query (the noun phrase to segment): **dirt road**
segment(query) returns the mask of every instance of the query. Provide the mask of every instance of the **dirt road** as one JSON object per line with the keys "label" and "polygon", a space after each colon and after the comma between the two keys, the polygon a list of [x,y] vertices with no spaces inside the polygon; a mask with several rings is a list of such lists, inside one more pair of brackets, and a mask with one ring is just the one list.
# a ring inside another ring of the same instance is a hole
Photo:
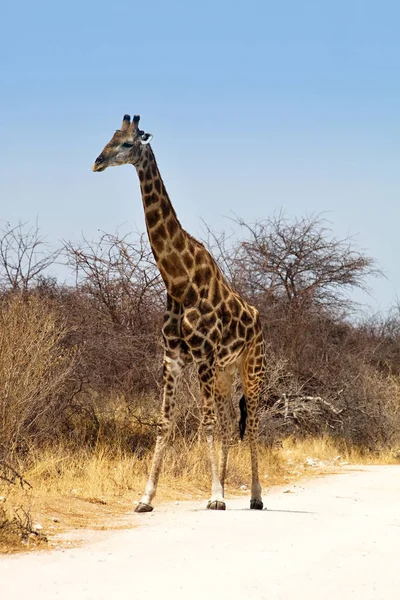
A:
{"label": "dirt road", "polygon": [[321,599],[399,600],[400,595],[400,466],[354,468],[345,473],[312,480],[265,494],[267,509],[262,512],[247,510],[248,498],[229,500],[227,512],[212,512],[203,510],[205,503],[184,503],[160,506],[151,514],[131,515],[140,524],[138,528],[126,531],[97,533],[85,547],[0,558],[0,597],[5,600],[93,600],[158,599],[247,600],[258,599],[308,600]]}

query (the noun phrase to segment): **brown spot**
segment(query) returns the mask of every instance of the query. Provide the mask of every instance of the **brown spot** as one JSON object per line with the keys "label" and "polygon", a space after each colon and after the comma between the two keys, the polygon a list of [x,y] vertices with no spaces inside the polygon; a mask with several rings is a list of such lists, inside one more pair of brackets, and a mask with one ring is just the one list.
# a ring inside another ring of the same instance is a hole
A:
{"label": "brown spot", "polygon": [[162,192],[161,191],[161,183],[159,179],[156,179],[154,182],[155,188],[158,193]]}
{"label": "brown spot", "polygon": [[179,232],[179,233],[174,241],[174,245],[177,251],[181,252],[184,250],[185,246],[185,241],[184,234],[181,232]]}
{"label": "brown spot", "polygon": [[152,233],[152,237],[154,236],[158,236],[166,240],[167,234],[164,224],[161,221],[160,223],[157,227]]}
{"label": "brown spot", "polygon": [[180,344],[181,343],[179,339],[170,339],[169,338],[168,343],[169,348],[173,350],[177,348]]}
{"label": "brown spot", "polygon": [[223,297],[225,300],[229,298],[231,293],[229,289],[224,285],[222,288],[222,293]]}
{"label": "brown spot", "polygon": [[238,316],[240,312],[241,308],[236,299],[232,297],[228,300],[228,305],[231,312],[233,316]]}
{"label": "brown spot", "polygon": [[151,171],[154,178],[157,174],[157,167],[154,161],[151,165]]}
{"label": "brown spot", "polygon": [[143,182],[143,181],[145,177],[144,171],[143,170],[139,170],[138,173],[140,181]]}
{"label": "brown spot", "polygon": [[164,335],[168,337],[174,336],[178,334],[178,330],[177,325],[175,319],[174,321],[170,321],[164,325],[162,330]]}
{"label": "brown spot", "polygon": [[206,363],[202,363],[204,364],[200,364],[198,370],[198,374],[201,376],[207,374],[207,373],[209,370],[209,365]]}
{"label": "brown spot", "polygon": [[212,304],[205,298],[203,298],[201,302],[201,311],[204,315],[205,314],[209,312],[214,312],[214,308]]}
{"label": "brown spot", "polygon": [[224,327],[226,327],[231,322],[232,318],[231,314],[229,312],[225,306],[221,312],[221,321]]}
{"label": "brown spot", "polygon": [[198,300],[198,295],[197,291],[193,285],[190,285],[189,289],[188,290],[185,295],[183,302],[186,306],[188,306],[196,304]]}
{"label": "brown spot", "polygon": [[203,345],[203,349],[206,354],[208,354],[213,350],[213,346],[211,344],[208,340],[205,340]]}
{"label": "brown spot", "polygon": [[144,179],[148,181],[152,180],[153,178],[152,176],[150,167],[148,168],[147,168],[144,174]]}
{"label": "brown spot", "polygon": [[147,195],[144,196],[144,202],[146,207],[148,207],[156,203],[158,203],[159,199],[157,195],[154,193]]}
{"label": "brown spot", "polygon": [[229,349],[225,347],[224,347],[220,350],[219,355],[220,356],[218,357],[223,358],[229,353]]}
{"label": "brown spot", "polygon": [[197,349],[198,348],[193,348],[192,347],[191,352],[193,356],[193,357],[199,359],[202,355],[203,353],[201,348]]}
{"label": "brown spot", "polygon": [[157,208],[153,210],[147,210],[146,213],[146,217],[147,223],[150,229],[153,229],[160,219],[161,216],[158,208]]}
{"label": "brown spot", "polygon": [[196,270],[193,278],[193,282],[196,286],[200,287],[202,284],[203,283],[202,272],[201,270]]}
{"label": "brown spot", "polygon": [[166,223],[167,229],[169,234],[171,238],[173,238],[178,229],[178,225],[175,219],[174,218],[170,218]]}
{"label": "brown spot", "polygon": [[[194,264],[193,258],[192,257],[188,252],[184,252],[182,255],[182,258],[184,263],[188,269],[192,269]],[[178,247],[177,249],[179,250]]]}
{"label": "brown spot", "polygon": [[152,237],[151,242],[151,244],[155,251],[159,254],[163,251],[164,247],[164,242],[162,238],[158,237]]}
{"label": "brown spot", "polygon": [[245,310],[244,310],[241,316],[241,319],[244,325],[248,325],[253,322],[252,321],[251,315]]}
{"label": "brown spot", "polygon": [[214,305],[215,306],[216,306],[220,303],[222,298],[221,295],[220,289],[218,283],[214,282],[214,287],[212,301]]}
{"label": "brown spot", "polygon": [[186,271],[180,259],[179,255],[175,253],[171,253],[166,257],[161,260],[161,265],[170,276],[174,278],[177,277],[182,277],[186,275]]}
{"label": "brown spot", "polygon": [[195,325],[199,319],[200,315],[199,311],[195,308],[192,308],[185,311],[185,320],[191,324],[191,325]]}
{"label": "brown spot", "polygon": [[237,333],[238,337],[243,338],[245,337],[245,331],[246,331],[245,327],[241,321],[239,321],[238,324],[237,329]]}
{"label": "brown spot", "polygon": [[216,322],[216,315],[213,313],[209,313],[207,314],[203,314],[201,318],[201,326],[205,331],[209,331],[214,325]]}
{"label": "brown spot", "polygon": [[209,283],[211,279],[212,273],[212,272],[209,266],[208,265],[203,268],[203,276],[207,283]]}
{"label": "brown spot", "polygon": [[195,274],[193,278],[193,282],[200,288],[203,286],[207,287],[211,277],[211,272],[208,266],[206,266],[203,268],[198,268],[196,265],[196,269]]}
{"label": "brown spot", "polygon": [[170,295],[174,298],[180,300],[185,292],[187,286],[187,282],[186,281],[170,285],[169,291]]}
{"label": "brown spot", "polygon": [[193,333],[188,339],[187,337],[187,342],[191,348],[192,347],[195,348],[199,348],[202,344],[204,340],[204,338],[200,335],[196,333]]}
{"label": "brown spot", "polygon": [[254,328],[255,327],[251,326],[247,328],[247,338],[248,340],[252,338],[254,335]]}
{"label": "brown spot", "polygon": [[152,191],[153,185],[151,182],[149,183],[144,184],[143,189],[145,194],[149,194]]}
{"label": "brown spot", "polygon": [[161,200],[161,207],[164,219],[170,215],[171,211],[171,207],[170,203],[167,199],[163,198]]}
{"label": "brown spot", "polygon": [[214,328],[209,335],[209,337],[210,341],[214,344],[219,340],[220,334],[217,328]]}
{"label": "brown spot", "polygon": [[228,345],[232,343],[235,338],[234,334],[230,331],[229,331],[225,337],[223,341],[224,345]]}
{"label": "brown spot", "polygon": [[236,340],[235,343],[234,341],[230,347],[230,351],[232,352],[234,352],[238,349],[243,345],[243,342],[240,340]]}
{"label": "brown spot", "polygon": [[202,248],[197,247],[194,253],[194,258],[196,265],[196,267],[201,265],[204,263],[205,257],[205,250]]}

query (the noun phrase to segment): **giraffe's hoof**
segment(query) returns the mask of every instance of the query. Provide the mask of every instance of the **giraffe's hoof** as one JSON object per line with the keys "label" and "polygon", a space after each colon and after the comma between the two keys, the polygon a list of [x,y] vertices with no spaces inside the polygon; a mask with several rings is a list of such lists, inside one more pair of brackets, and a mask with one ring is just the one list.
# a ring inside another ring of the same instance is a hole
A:
{"label": "giraffe's hoof", "polygon": [[213,500],[210,500],[207,505],[207,509],[212,510],[226,510],[226,506],[225,502],[217,500],[211,501]]}
{"label": "giraffe's hoof", "polygon": [[149,512],[153,511],[153,507],[151,505],[140,502],[136,507],[134,512],[138,513],[142,513]]}
{"label": "giraffe's hoof", "polygon": [[263,509],[263,504],[262,500],[258,499],[251,499],[250,502],[250,509],[261,510]]}

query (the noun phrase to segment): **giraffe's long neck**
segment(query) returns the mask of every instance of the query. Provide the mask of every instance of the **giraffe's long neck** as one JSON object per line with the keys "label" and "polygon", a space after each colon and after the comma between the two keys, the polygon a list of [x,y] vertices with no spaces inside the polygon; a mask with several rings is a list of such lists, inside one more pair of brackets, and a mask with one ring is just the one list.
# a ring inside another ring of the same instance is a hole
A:
{"label": "giraffe's long neck", "polygon": [[194,263],[188,234],[184,231],[179,222],[164,185],[153,153],[149,145],[143,149],[143,154],[140,162],[136,167],[139,176],[147,230],[154,257],[167,288],[167,292],[174,298],[179,300],[187,286],[190,277],[189,272]]}

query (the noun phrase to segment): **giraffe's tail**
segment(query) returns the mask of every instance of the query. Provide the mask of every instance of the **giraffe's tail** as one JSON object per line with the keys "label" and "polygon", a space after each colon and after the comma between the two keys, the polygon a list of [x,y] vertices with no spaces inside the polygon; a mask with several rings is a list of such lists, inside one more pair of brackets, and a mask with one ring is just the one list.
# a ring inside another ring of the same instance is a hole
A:
{"label": "giraffe's tail", "polygon": [[245,396],[243,395],[239,402],[240,414],[239,427],[240,439],[243,440],[246,428],[247,416],[247,405]]}

